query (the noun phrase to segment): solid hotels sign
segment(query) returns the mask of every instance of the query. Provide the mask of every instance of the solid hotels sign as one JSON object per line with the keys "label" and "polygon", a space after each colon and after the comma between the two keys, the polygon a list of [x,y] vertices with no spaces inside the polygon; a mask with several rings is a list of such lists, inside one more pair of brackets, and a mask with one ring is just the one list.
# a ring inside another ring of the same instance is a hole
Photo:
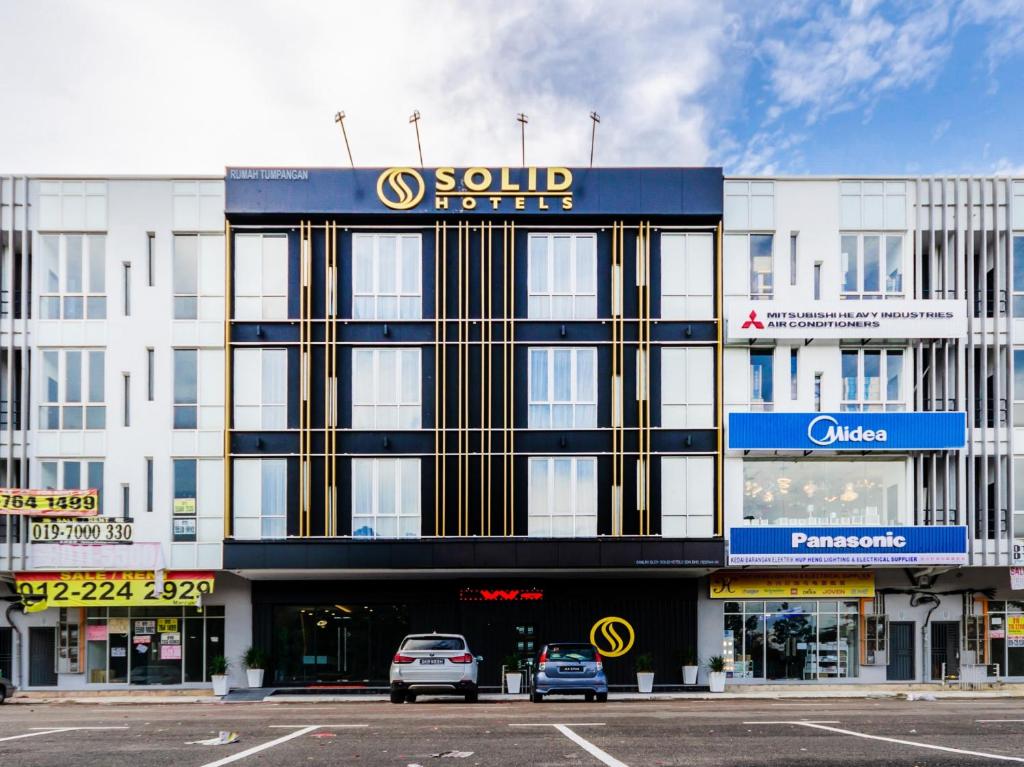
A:
{"label": "solid hotels sign", "polygon": [[[465,210],[485,209],[494,211],[507,210],[526,211],[528,199],[537,211],[556,209],[567,211],[573,208],[572,172],[564,167],[512,169],[508,167],[492,170],[485,167],[472,167],[459,171],[452,167],[439,167],[433,170],[430,200],[436,210],[448,210],[454,208]],[[401,211],[416,209],[427,196],[427,183],[422,172],[410,167],[393,167],[380,172],[376,185],[377,198],[389,209]]]}

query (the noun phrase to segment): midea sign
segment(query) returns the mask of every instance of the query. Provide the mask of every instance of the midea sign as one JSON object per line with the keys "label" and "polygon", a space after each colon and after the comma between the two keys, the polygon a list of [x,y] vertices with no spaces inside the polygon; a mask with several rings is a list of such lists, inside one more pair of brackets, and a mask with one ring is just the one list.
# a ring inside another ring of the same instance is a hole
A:
{"label": "midea sign", "polygon": [[907,412],[769,413],[730,413],[728,423],[728,448],[738,450],[770,450],[895,451],[957,449],[965,446],[966,422],[963,412]]}
{"label": "midea sign", "polygon": [[853,338],[862,339],[958,338],[966,333],[966,302],[955,300],[873,300],[817,301],[800,304],[789,300],[755,301],[747,299],[731,299],[726,306],[727,331],[729,339],[835,339]]}

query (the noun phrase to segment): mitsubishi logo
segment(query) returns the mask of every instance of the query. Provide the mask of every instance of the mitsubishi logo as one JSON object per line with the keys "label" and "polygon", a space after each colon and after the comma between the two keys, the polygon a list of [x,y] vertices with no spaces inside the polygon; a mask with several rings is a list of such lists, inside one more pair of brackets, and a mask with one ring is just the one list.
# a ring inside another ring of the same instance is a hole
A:
{"label": "mitsubishi logo", "polygon": [[741,329],[749,329],[752,325],[755,329],[764,330],[764,324],[757,319],[757,314],[755,310],[751,310],[747,320],[741,325]]}

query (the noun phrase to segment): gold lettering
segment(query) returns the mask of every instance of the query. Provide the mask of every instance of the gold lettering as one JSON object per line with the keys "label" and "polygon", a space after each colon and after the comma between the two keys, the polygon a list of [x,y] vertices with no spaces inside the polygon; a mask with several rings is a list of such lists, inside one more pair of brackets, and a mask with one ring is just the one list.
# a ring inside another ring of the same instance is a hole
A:
{"label": "gold lettering", "polygon": [[562,210],[568,211],[573,209],[573,199],[570,195],[562,198]]}
{"label": "gold lettering", "polygon": [[538,198],[538,210],[548,210],[549,208],[543,196]]}
{"label": "gold lettering", "polygon": [[505,192],[508,191],[520,191],[520,187],[518,183],[512,183],[510,179],[510,169],[507,167],[501,167],[501,191]]}
{"label": "gold lettering", "polygon": [[448,204],[448,196],[435,196],[435,209],[447,210],[449,205]]}
{"label": "gold lettering", "polygon": [[467,188],[472,191],[483,191],[489,188],[492,182],[492,175],[488,169],[479,167],[474,167],[466,170],[464,177],[464,183]]}
{"label": "gold lettering", "polygon": [[454,168],[448,167],[438,167],[435,173],[435,187],[436,191],[451,191],[455,189]]}
{"label": "gold lettering", "polygon": [[516,210],[525,210],[525,197],[518,196],[514,198],[514,205]]}
{"label": "gold lettering", "polygon": [[492,210],[498,210],[502,198],[499,196],[492,196],[488,198],[492,205]]}
{"label": "gold lettering", "polygon": [[547,169],[547,191],[552,192],[562,192],[568,190],[572,184],[572,175],[568,168],[560,167],[553,167]]}
{"label": "gold lettering", "polygon": [[536,191],[537,187],[537,172],[536,174],[537,169],[534,167],[528,167],[528,191]]}
{"label": "gold lettering", "polygon": [[462,208],[465,210],[472,210],[476,208],[477,203],[475,197],[462,197]]}

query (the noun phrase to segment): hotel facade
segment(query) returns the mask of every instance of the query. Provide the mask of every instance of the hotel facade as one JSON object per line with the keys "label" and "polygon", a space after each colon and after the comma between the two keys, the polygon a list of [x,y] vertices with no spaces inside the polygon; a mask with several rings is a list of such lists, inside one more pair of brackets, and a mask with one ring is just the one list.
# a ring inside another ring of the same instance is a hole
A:
{"label": "hotel facade", "polygon": [[[1024,317],[1024,182],[1008,178],[731,178],[717,168],[477,168],[303,169],[230,168],[217,178],[3,177],[0,327],[0,483],[8,489],[0,544],[7,610],[0,618],[0,669],[23,688],[206,687],[213,657],[229,658],[235,687],[245,684],[238,657],[249,644],[267,653],[266,686],[385,687],[390,658],[405,633],[435,630],[463,633],[481,656],[481,685],[497,689],[506,658],[531,659],[546,641],[590,639],[602,650],[613,690],[635,687],[634,658],[653,655],[657,686],[679,686],[686,661],[723,655],[733,684],[1024,679],[1024,600],[1015,601],[1013,566],[1024,563],[1024,445],[1015,450],[1016,422],[1024,423],[1024,344],[1014,345]],[[88,489],[98,489],[99,515],[70,519],[22,506]]]}

